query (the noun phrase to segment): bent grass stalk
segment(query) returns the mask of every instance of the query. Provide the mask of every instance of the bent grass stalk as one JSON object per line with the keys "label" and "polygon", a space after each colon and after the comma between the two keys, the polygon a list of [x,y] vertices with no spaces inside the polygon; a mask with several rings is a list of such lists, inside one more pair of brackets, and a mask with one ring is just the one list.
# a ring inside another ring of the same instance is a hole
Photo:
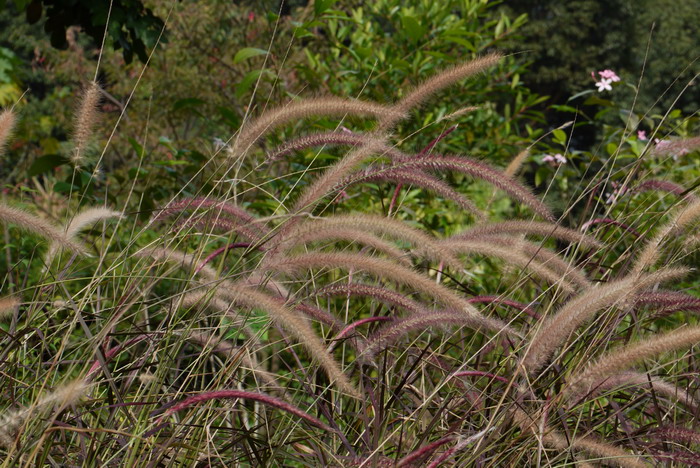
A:
{"label": "bent grass stalk", "polygon": [[255,401],[281,410],[296,416],[313,425],[325,431],[334,432],[333,429],[318,419],[281,399],[260,393],[237,390],[221,390],[217,391],[205,392],[187,398],[169,408],[157,419],[156,424],[160,424],[164,419],[176,413],[188,408],[211,400],[232,399],[242,399]]}

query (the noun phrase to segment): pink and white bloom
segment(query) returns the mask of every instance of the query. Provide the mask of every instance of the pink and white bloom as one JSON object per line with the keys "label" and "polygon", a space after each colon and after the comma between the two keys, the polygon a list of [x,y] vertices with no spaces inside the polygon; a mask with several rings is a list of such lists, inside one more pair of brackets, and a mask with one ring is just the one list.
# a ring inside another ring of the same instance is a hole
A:
{"label": "pink and white bloom", "polygon": [[619,76],[613,71],[609,69],[607,69],[598,72],[601,78],[604,79],[608,79],[612,81],[610,82],[617,82],[621,80]]}
{"label": "pink and white bloom", "polygon": [[641,141],[647,141],[648,139],[646,135],[646,131],[640,130],[638,131],[637,132],[637,138]]}
{"label": "pink and white bloom", "polygon": [[602,78],[600,81],[595,83],[598,88],[598,92],[609,91],[613,90],[612,89],[611,85],[612,81],[611,79]]}
{"label": "pink and white bloom", "polygon": [[563,164],[567,162],[566,156],[565,158],[562,154],[556,153],[558,154],[551,155],[547,155],[543,157],[542,162],[548,163],[553,166],[557,166]]}

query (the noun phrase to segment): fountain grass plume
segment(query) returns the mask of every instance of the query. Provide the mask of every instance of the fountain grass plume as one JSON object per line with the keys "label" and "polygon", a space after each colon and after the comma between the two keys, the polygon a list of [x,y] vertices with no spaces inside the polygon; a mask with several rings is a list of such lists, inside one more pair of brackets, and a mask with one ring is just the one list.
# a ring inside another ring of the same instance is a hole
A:
{"label": "fountain grass plume", "polygon": [[276,271],[287,272],[313,268],[335,268],[363,270],[379,278],[391,280],[410,287],[462,313],[464,324],[474,328],[506,333],[510,335],[520,336],[517,332],[504,323],[497,319],[486,317],[464,299],[448,288],[432,281],[410,269],[384,259],[353,253],[332,253],[312,252],[279,259],[273,267]]}
{"label": "fountain grass plume", "polygon": [[150,222],[154,223],[189,210],[206,209],[206,216],[200,218],[184,220],[186,225],[191,224],[210,223],[214,226],[230,231],[238,230],[248,238],[259,239],[269,235],[270,231],[267,225],[242,207],[230,202],[203,197],[187,197],[172,201],[162,208],[152,217]]}
{"label": "fountain grass plume", "polygon": [[661,252],[661,245],[666,237],[683,229],[696,220],[700,215],[700,198],[687,205],[679,208],[674,214],[671,220],[661,227],[655,236],[650,240],[646,244],[642,251],[638,256],[632,268],[632,272],[640,272],[652,266],[659,260]]}
{"label": "fountain grass plume", "polygon": [[[120,218],[123,216],[120,212],[103,207],[86,208],[72,219],[65,229],[65,235],[67,238],[77,242],[77,236],[80,231],[90,226],[99,221],[114,218]],[[53,241],[46,256],[46,263],[50,265],[60,245]]]}
{"label": "fountain grass plume", "polygon": [[[502,55],[495,53],[491,53],[473,60],[442,71],[429,78],[409,92],[394,106],[394,110],[401,115],[406,113],[420,106],[432,96],[444,89],[466,78],[480,73],[496,65],[501,60]],[[381,123],[383,127],[392,127],[398,119],[395,115],[388,114],[382,119]]]}
{"label": "fountain grass plume", "polygon": [[410,266],[411,262],[409,255],[391,243],[380,238],[372,233],[365,230],[342,226],[319,226],[318,229],[310,230],[304,232],[300,235],[294,237],[293,242],[288,243],[285,247],[290,248],[308,243],[336,240],[349,242],[364,245],[384,254],[405,265]]}
{"label": "fountain grass plume", "polygon": [[1,320],[12,315],[22,302],[15,296],[6,296],[4,297],[0,297],[0,320]]}
{"label": "fountain grass plume", "polygon": [[634,189],[634,193],[642,193],[648,191],[659,191],[674,194],[674,195],[687,197],[690,201],[697,201],[697,196],[691,193],[682,186],[673,182],[664,180],[650,179],[651,180],[646,180],[638,185]]}
{"label": "fountain grass plume", "polygon": [[631,275],[619,280],[589,288],[578,296],[570,300],[552,316],[545,320],[533,335],[521,363],[528,373],[535,374],[542,368],[554,352],[576,329],[590,321],[600,310],[618,305],[633,300],[634,294],[662,282],[677,278],[687,274],[688,269],[680,268],[668,268],[651,274]]}
{"label": "fountain grass plume", "polygon": [[406,222],[396,219],[378,215],[356,214],[339,215],[306,221],[283,235],[279,236],[280,242],[288,243],[307,232],[330,227],[347,227],[353,229],[364,229],[379,235],[386,235],[411,244],[416,250],[418,254],[431,260],[444,263],[456,269],[462,269],[462,264],[449,250],[441,246],[440,242],[421,230],[410,226]]}
{"label": "fountain grass plume", "polygon": [[74,148],[71,156],[71,160],[76,167],[82,165],[87,147],[92,136],[94,127],[98,116],[98,109],[101,93],[100,86],[92,80],[85,88],[74,118],[74,135],[73,133]]}
{"label": "fountain grass plume", "polygon": [[[271,163],[294,152],[314,147],[323,146],[339,146],[339,145],[356,147],[372,142],[373,136],[364,133],[360,133],[339,131],[332,131],[330,132],[317,133],[297,138],[279,146],[267,154],[266,162]],[[382,145],[380,153],[391,159],[400,159],[407,156],[394,147],[388,145],[383,141],[379,141],[378,144]]]}
{"label": "fountain grass plume", "polygon": [[288,331],[301,343],[308,349],[312,357],[316,359],[332,381],[342,390],[356,398],[361,398],[361,392],[354,386],[343,372],[339,364],[326,350],[322,342],[306,319],[300,316],[268,295],[252,288],[226,281],[218,288],[218,293],[235,303],[245,307],[264,310],[275,322]]}
{"label": "fountain grass plume", "polygon": [[575,230],[563,227],[555,223],[520,220],[508,221],[493,222],[481,224],[471,227],[451,237],[453,239],[464,239],[479,238],[484,236],[523,235],[531,235],[562,240],[596,248],[601,248],[603,244],[591,236],[587,235]]}
{"label": "fountain grass plume", "polygon": [[560,275],[568,281],[580,288],[586,288],[590,286],[590,282],[583,270],[577,267],[555,252],[545,248],[539,244],[527,241],[521,238],[514,238],[502,236],[492,236],[490,237],[484,237],[481,241],[493,243],[495,245],[506,247],[522,253],[540,265]]}
{"label": "fountain grass plume", "polygon": [[654,434],[664,438],[665,440],[688,444],[700,444],[700,434],[699,432],[681,427],[668,425],[657,428],[653,431]]}
{"label": "fountain grass plume", "polygon": [[572,375],[569,379],[570,385],[564,390],[563,395],[568,398],[574,393],[589,393],[596,383],[608,377],[617,375],[642,361],[670,352],[696,345],[700,342],[700,326],[691,326],[678,329],[659,335],[644,338],[643,340],[613,349],[589,365],[583,370]]}
{"label": "fountain grass plume", "polygon": [[12,109],[4,109],[0,114],[0,155],[2,155],[9,140],[12,135],[16,122],[16,115]]}
{"label": "fountain grass plume", "polygon": [[681,292],[658,290],[651,292],[645,292],[638,295],[635,302],[635,306],[644,307],[650,307],[660,311],[665,315],[677,311],[689,311],[696,312],[700,311],[700,298]]}
{"label": "fountain grass plume", "polygon": [[[465,240],[461,239],[457,240],[448,239],[441,242],[441,246],[448,249],[455,254],[481,255],[503,259],[507,264],[512,265],[531,272],[538,277],[554,285],[558,286],[564,291],[568,293],[573,293],[576,289],[574,285],[570,282],[571,278],[563,277],[561,273],[553,270],[535,260],[532,256],[519,252],[510,245],[505,245],[497,240],[492,242],[489,238],[476,240],[471,239]],[[571,267],[572,273],[575,269]]]}
{"label": "fountain grass plume", "polygon": [[382,156],[386,146],[385,142],[386,138],[384,135],[374,134],[366,143],[351,150],[348,154],[333,165],[324,172],[303,191],[295,202],[292,211],[298,213],[306,211],[312,212],[315,207],[322,202],[327,195],[335,192],[336,187],[340,184],[343,179],[355,171],[360,164],[372,156]]}
{"label": "fountain grass plume", "polygon": [[511,161],[505,169],[504,172],[505,175],[512,178],[516,175],[522,166],[524,162],[530,155],[529,149],[525,149],[516,155]]}
{"label": "fountain grass plume", "polygon": [[78,254],[84,254],[88,251],[82,244],[70,238],[59,229],[48,222],[34,215],[30,214],[25,211],[0,203],[0,221],[13,224],[24,229],[38,234],[59,246]]}
{"label": "fountain grass plume", "polygon": [[413,300],[398,292],[379,286],[375,286],[358,283],[341,283],[329,285],[313,292],[314,296],[324,296],[328,297],[341,296],[349,297],[354,296],[367,297],[376,299],[388,305],[398,307],[412,314],[417,314],[424,313],[427,309],[427,307]]}
{"label": "fountain grass plume", "polygon": [[180,267],[188,271],[192,270],[202,277],[210,281],[214,281],[218,280],[218,274],[213,268],[207,265],[200,268],[201,264],[200,258],[183,252],[165,247],[149,247],[136,252],[134,256],[142,258],[150,258],[157,262],[167,262],[180,264]]}
{"label": "fountain grass plume", "polygon": [[350,182],[338,184],[345,187],[360,182],[387,181],[398,183],[400,185],[412,185],[434,193],[448,200],[455,202],[459,207],[475,216],[478,220],[483,220],[487,217],[477,206],[463,195],[454,189],[445,182],[432,175],[416,170],[394,170],[390,169],[377,171],[373,173],[369,172],[365,175]]}
{"label": "fountain grass plume", "polygon": [[697,137],[683,138],[668,140],[662,140],[657,142],[656,146],[652,149],[651,154],[655,156],[672,156],[676,158],[680,157],[695,151],[700,150],[700,136]]}
{"label": "fountain grass plume", "polygon": [[402,319],[398,319],[383,327],[369,337],[364,348],[360,350],[359,359],[370,361],[374,361],[377,353],[404,337],[410,333],[418,331],[424,331],[431,328],[437,328],[460,327],[465,326],[474,329],[479,329],[484,326],[481,320],[476,320],[472,317],[465,319],[465,314],[458,310],[446,310],[444,311],[433,311],[422,314],[418,314]]}
{"label": "fountain grass plume", "polygon": [[332,433],[334,430],[318,419],[298,408],[281,399],[260,393],[240,390],[219,390],[215,391],[203,392],[189,397],[170,407],[157,419],[156,424],[160,424],[164,419],[176,413],[188,408],[211,400],[232,399],[241,399],[255,401],[267,406],[273,407],[294,415],[315,426],[321,429]]}
{"label": "fountain grass plume", "polygon": [[487,182],[506,193],[519,202],[529,207],[538,215],[553,223],[555,219],[548,207],[534,196],[531,191],[510,177],[506,176],[502,171],[493,168],[485,163],[462,156],[440,155],[432,155],[430,156],[416,157],[412,159],[401,161],[400,167],[407,169],[413,168],[440,172],[445,171],[453,171],[462,173]]}
{"label": "fountain grass plume", "polygon": [[242,127],[229,152],[229,157],[237,157],[246,154],[255,143],[267,133],[288,123],[312,117],[343,117],[347,115],[380,118],[388,116],[399,119],[403,117],[403,113],[394,107],[381,105],[376,103],[335,97],[324,97],[291,102],[284,106],[264,112],[261,116],[248,122]]}

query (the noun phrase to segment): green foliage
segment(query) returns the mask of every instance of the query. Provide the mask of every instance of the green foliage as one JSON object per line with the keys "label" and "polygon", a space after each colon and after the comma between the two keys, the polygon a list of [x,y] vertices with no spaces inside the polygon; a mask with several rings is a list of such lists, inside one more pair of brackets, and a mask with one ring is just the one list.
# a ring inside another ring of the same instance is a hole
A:
{"label": "green foliage", "polygon": [[[148,57],[147,48],[153,48],[164,27],[163,21],[159,18],[139,0],[121,0],[103,1],[81,0],[18,0],[13,2],[17,11],[25,11],[27,21],[31,24],[39,23],[44,15],[43,28],[49,36],[53,47],[64,49],[69,46],[66,35],[70,26],[80,26],[93,40],[95,44],[101,44],[106,31],[115,50],[123,49],[123,56],[127,63],[131,62],[135,54],[144,63]],[[109,17],[109,28],[105,28]],[[6,7],[2,1],[0,8]]]}

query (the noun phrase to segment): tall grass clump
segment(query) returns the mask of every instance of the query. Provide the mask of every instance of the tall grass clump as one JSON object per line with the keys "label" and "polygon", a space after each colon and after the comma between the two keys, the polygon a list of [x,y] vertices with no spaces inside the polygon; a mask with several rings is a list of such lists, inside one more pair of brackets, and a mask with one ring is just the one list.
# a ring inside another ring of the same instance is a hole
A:
{"label": "tall grass clump", "polygon": [[[690,238],[700,210],[694,197],[678,199],[664,222],[640,209],[615,220],[612,207],[575,200],[562,211],[517,175],[533,152],[522,149],[505,170],[474,155],[439,153],[454,126],[415,149],[404,125],[424,113],[435,96],[497,66],[503,57],[493,52],[427,77],[398,98],[381,103],[333,96],[301,98],[267,109],[251,108],[224,150],[212,153],[191,175],[189,181],[151,210],[132,209],[133,186],[91,208],[81,194],[68,193],[57,211],[36,202],[36,214],[3,200],[0,210],[7,252],[0,311],[3,319],[3,399],[0,443],[5,466],[430,466],[644,466],[676,460],[697,460],[697,359],[699,298],[672,285],[697,281]],[[94,82],[86,88],[75,121],[72,177],[82,178],[86,147],[92,138],[100,91]],[[410,198],[416,188],[447,206],[437,225],[426,221]],[[336,156],[299,165],[295,154],[331,145]],[[11,133],[14,114],[0,113],[0,148]],[[630,197],[644,197],[652,186],[678,196],[676,187],[640,183]],[[385,203],[367,202],[369,186],[386,188]],[[610,235],[622,223],[638,236]],[[158,162],[175,173],[182,164],[173,159]],[[345,120],[358,123],[359,130],[339,131]],[[569,210],[582,213],[579,225],[570,221]],[[335,131],[318,131],[332,121]]]}

